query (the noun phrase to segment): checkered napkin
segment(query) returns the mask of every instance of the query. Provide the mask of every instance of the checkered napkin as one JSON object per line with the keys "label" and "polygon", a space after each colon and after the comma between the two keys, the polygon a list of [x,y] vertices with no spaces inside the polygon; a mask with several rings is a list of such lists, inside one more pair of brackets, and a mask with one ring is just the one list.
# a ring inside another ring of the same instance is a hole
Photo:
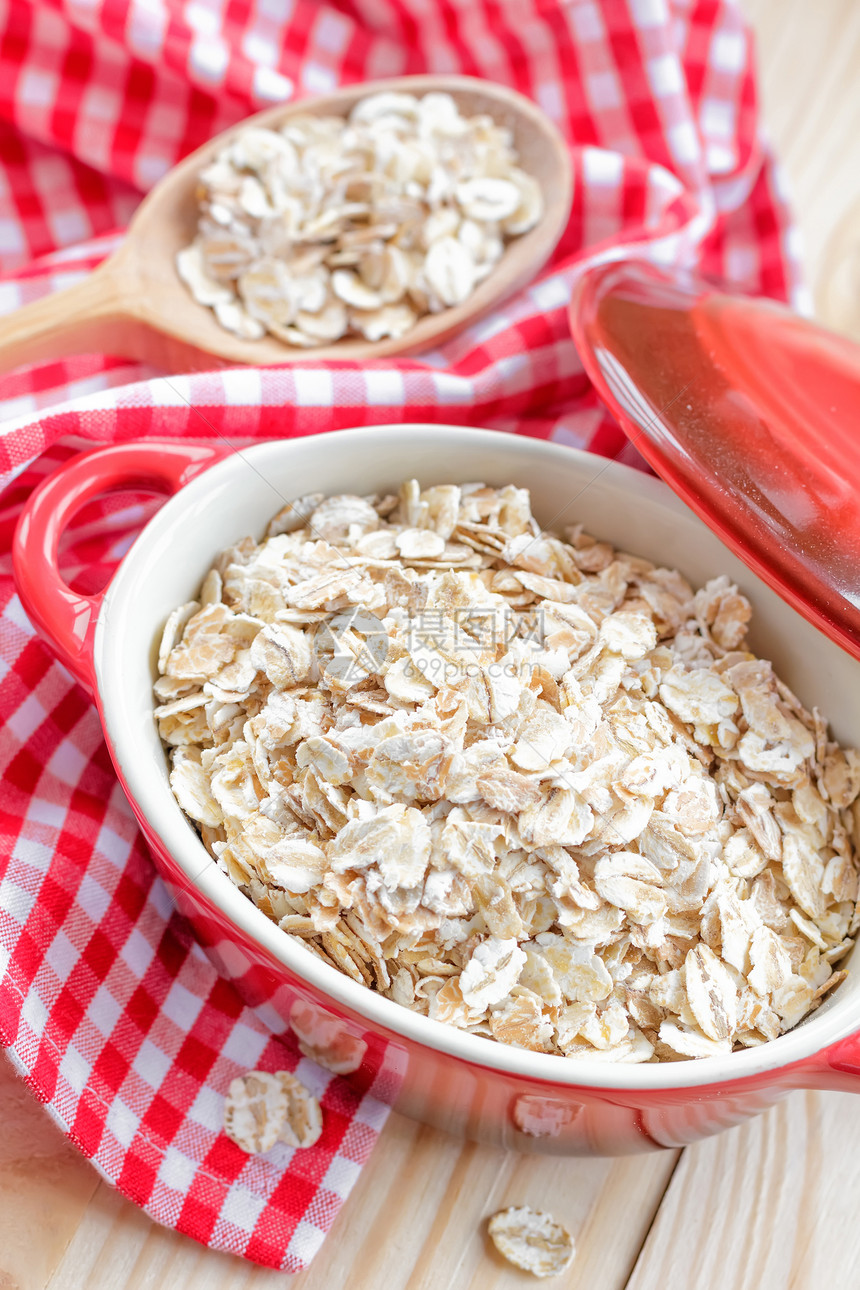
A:
{"label": "checkered napkin", "polygon": [[[113,775],[93,707],[33,634],[12,589],[8,551],[15,520],[32,486],[86,444],[156,435],[250,441],[382,421],[458,421],[546,437],[613,456],[636,457],[590,390],[568,334],[565,309],[574,275],[586,260],[633,251],[663,264],[692,266],[747,290],[799,301],[788,221],[771,160],[759,134],[749,36],[733,4],[709,0],[363,0],[224,3],[220,0],[7,0],[0,10],[0,312],[79,280],[115,246],[138,198],[170,165],[217,130],[274,101],[328,90],[339,83],[423,71],[467,73],[506,83],[535,98],[572,144],[576,189],[571,222],[551,266],[487,320],[419,360],[367,364],[304,362],[299,366],[167,378],[122,359],[100,354],[47,363],[0,379],[0,462],[4,491],[0,497],[0,720],[0,1034],[17,1068],[63,1129],[106,1177],[158,1221],[209,1245],[276,1267],[299,1271],[316,1251],[375,1141],[386,1115],[372,1062],[358,1088],[324,1072],[303,1057],[272,1014],[246,1007],[196,946],[155,872]],[[221,1133],[223,1098],[231,1078],[252,1067],[294,1070],[323,1099],[325,1134],[311,1150],[249,1158]],[[67,537],[63,566],[72,584],[92,592],[120,558],[151,503],[125,495],[89,505]]]}

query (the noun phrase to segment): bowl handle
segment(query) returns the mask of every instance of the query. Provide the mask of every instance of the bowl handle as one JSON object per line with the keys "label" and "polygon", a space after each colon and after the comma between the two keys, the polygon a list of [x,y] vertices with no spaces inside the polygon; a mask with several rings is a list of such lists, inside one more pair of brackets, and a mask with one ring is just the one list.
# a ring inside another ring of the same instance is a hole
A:
{"label": "bowl handle", "polygon": [[75,679],[92,695],[94,691],[93,646],[95,627],[104,591],[90,596],[73,591],[65,582],[58,566],[58,546],[62,534],[74,514],[88,501],[106,491],[144,486],[172,495],[198,473],[234,451],[230,445],[213,446],[155,439],[147,441],[104,446],[82,454],[50,475],[31,495],[18,522],[13,543],[13,570],[18,593],[30,621]]}
{"label": "bowl handle", "polygon": [[834,1043],[817,1053],[811,1060],[801,1063],[797,1087],[821,1090],[860,1093],[860,1030]]}

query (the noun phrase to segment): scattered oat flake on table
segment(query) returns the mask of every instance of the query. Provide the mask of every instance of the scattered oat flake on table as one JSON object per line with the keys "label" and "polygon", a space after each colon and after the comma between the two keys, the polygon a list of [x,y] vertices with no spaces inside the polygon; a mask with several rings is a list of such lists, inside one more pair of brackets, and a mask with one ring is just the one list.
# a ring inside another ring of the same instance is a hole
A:
{"label": "scattered oat flake on table", "polygon": [[224,1111],[224,1122],[226,1135],[243,1150],[251,1154],[265,1153],[275,1145],[287,1116],[287,1094],[276,1074],[258,1071],[253,1071],[231,1081]]}
{"label": "scattered oat flake on table", "polygon": [[290,1025],[298,1040],[300,1050],[303,1055],[333,1073],[342,1075],[354,1072],[361,1066],[367,1052],[367,1045],[364,1040],[351,1034],[344,1024],[332,1015],[313,1005],[297,1000],[290,1011]]}
{"label": "scattered oat flake on table", "polygon": [[276,1073],[287,1102],[284,1122],[279,1132],[279,1138],[290,1147],[306,1148],[315,1144],[321,1135],[323,1126],[322,1112],[319,1102],[294,1075],[284,1071]]}
{"label": "scattered oat flake on table", "polygon": [[507,1261],[538,1278],[546,1278],[558,1275],[568,1267],[574,1256],[575,1250],[573,1239],[564,1227],[549,1215],[526,1206],[509,1208],[497,1213],[489,1220],[488,1231],[497,1250]]}
{"label": "scattered oat flake on table", "polygon": [[322,1112],[318,1101],[293,1074],[284,1071],[274,1072],[252,1071],[231,1081],[224,1109],[225,1132],[237,1145],[250,1154],[260,1154],[269,1151],[279,1141],[296,1148],[311,1147],[318,1139],[322,1131]]}

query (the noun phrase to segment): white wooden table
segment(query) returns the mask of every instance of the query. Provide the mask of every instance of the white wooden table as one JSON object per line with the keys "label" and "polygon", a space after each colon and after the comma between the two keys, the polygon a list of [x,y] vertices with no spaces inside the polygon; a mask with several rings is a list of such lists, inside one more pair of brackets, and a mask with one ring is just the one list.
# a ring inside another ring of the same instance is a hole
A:
{"label": "white wooden table", "polygon": [[[499,1290],[536,1283],[496,1261],[487,1247],[483,1219],[508,1203],[527,1203],[562,1216],[577,1238],[578,1258],[564,1281],[565,1290],[843,1290],[860,1286],[860,1229],[855,1198],[860,1197],[860,1097],[800,1092],[764,1117],[682,1152],[615,1160],[561,1160],[521,1157],[460,1142],[392,1115],[374,1154],[309,1272],[291,1281],[296,1290]],[[210,1251],[157,1226],[105,1184],[55,1129],[24,1087],[0,1060],[0,1290],[106,1290],[204,1285],[209,1290],[283,1288],[285,1277]],[[805,243],[807,272],[820,318],[860,339],[860,6],[859,0],[745,0],[758,32],[766,121],[785,164]]]}

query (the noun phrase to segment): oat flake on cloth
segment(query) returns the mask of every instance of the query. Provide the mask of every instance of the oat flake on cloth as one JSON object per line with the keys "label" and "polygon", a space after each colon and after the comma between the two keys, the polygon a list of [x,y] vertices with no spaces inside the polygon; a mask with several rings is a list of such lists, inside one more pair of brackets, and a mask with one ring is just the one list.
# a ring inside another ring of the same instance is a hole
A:
{"label": "oat flake on cloth", "polygon": [[[379,1094],[384,1062],[370,1063],[358,1090],[310,1063],[264,1010],[248,1009],[198,949],[157,877],[110,766],[92,705],[33,634],[13,591],[8,547],[20,507],[37,481],[87,444],[157,435],[251,441],[385,421],[454,421],[533,435],[638,461],[590,389],[568,334],[564,310],[577,269],[595,256],[636,251],[667,265],[688,265],[749,290],[800,303],[789,221],[759,128],[750,37],[734,4],[711,0],[344,0],[330,6],[310,0],[275,5],[249,0],[7,0],[0,17],[0,313],[79,280],[115,246],[138,199],[170,166],[215,132],[267,105],[364,79],[422,72],[459,72],[507,83],[538,101],[571,141],[576,187],[571,221],[553,262],[530,287],[440,350],[402,362],[320,363],[165,378],[137,364],[106,355],[80,356],[0,377],[1,552],[0,557],[0,1037],[19,1071],[61,1127],[107,1178],[156,1220],[210,1246],[294,1272],[311,1260],[371,1150],[387,1114]],[[294,1070],[322,1098],[326,1131],[311,1150],[248,1158],[220,1132],[224,1094],[233,1076],[253,1067]],[[82,590],[94,590],[123,552],[151,503],[122,497],[86,507],[67,540],[64,569]]]}

